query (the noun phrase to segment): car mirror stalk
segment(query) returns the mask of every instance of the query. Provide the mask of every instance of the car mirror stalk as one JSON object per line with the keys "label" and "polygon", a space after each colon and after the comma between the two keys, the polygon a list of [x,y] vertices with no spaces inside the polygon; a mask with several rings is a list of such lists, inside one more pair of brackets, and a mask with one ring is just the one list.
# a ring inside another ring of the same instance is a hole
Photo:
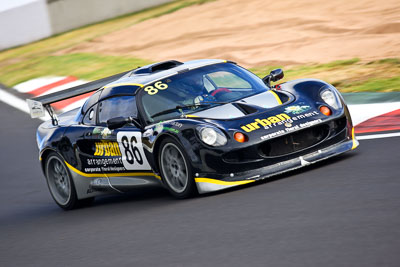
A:
{"label": "car mirror stalk", "polygon": [[282,79],[284,77],[284,73],[282,69],[274,69],[276,70],[272,70],[269,75],[266,76],[262,79],[265,84],[269,87],[271,87],[270,83],[273,82],[275,82]]}

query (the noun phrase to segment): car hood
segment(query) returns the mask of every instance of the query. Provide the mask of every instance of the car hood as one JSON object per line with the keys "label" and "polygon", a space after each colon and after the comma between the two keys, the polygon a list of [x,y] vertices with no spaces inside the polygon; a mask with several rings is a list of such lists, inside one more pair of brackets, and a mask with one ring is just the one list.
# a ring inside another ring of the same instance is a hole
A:
{"label": "car hood", "polygon": [[268,91],[264,93],[244,99],[245,103],[244,108],[247,105],[254,105],[254,112],[247,113],[239,104],[241,102],[236,102],[236,104],[226,104],[192,114],[202,118],[209,123],[213,123],[229,132],[233,132],[240,131],[250,136],[248,137],[264,140],[288,133],[288,132],[300,130],[306,128],[331,120],[342,117],[344,112],[343,108],[336,110],[332,110],[332,116],[325,116],[319,111],[319,107],[322,103],[318,102],[306,97],[298,97],[292,101],[288,101],[284,104],[280,104],[273,94]]}
{"label": "car hood", "polygon": [[[224,105],[213,107],[206,110],[201,111],[190,114],[192,116],[213,119],[233,119],[242,117],[250,114],[236,105],[230,103]],[[262,109],[270,109],[281,105],[281,102],[278,97],[274,92],[270,90],[259,94],[242,99],[236,103],[240,103],[257,106]]]}

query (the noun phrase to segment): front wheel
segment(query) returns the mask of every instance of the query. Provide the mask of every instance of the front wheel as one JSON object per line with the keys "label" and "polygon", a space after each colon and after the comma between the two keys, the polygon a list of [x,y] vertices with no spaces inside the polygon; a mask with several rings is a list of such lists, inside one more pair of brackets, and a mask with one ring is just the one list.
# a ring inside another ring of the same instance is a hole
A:
{"label": "front wheel", "polygon": [[62,158],[57,153],[53,152],[49,154],[46,160],[45,167],[45,171],[47,183],[50,192],[53,198],[58,205],[62,208],[66,210],[70,210],[93,202],[94,198],[90,198],[86,199],[78,200],[74,184],[70,174]]}
{"label": "front wheel", "polygon": [[196,190],[196,186],[193,178],[192,169],[190,162],[186,153],[180,144],[171,138],[167,138],[162,141],[161,146],[160,152],[158,157],[161,175],[165,185],[172,195],[178,198],[187,198],[194,195],[197,191]]}

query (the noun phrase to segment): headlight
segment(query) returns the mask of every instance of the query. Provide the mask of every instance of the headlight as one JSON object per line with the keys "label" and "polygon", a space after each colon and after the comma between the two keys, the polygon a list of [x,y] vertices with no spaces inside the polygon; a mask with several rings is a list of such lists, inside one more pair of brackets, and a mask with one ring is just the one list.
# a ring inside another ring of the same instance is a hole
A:
{"label": "headlight", "polygon": [[339,99],[335,93],[328,89],[323,91],[322,91],[320,95],[324,102],[335,109],[337,109],[342,106]]}
{"label": "headlight", "polygon": [[223,132],[220,130],[216,128],[207,126],[201,126],[203,127],[198,127],[197,130],[199,134],[201,140],[205,143],[212,146],[221,146],[226,144],[227,143],[227,139]]}

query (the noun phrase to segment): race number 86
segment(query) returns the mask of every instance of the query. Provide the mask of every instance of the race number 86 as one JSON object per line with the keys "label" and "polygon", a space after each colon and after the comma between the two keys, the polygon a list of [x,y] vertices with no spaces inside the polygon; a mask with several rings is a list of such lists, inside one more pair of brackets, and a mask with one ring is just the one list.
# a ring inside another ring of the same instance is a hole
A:
{"label": "race number 86", "polygon": [[151,170],[151,167],[148,162],[145,153],[143,149],[142,136],[141,132],[137,131],[121,131],[117,133],[117,141],[121,152],[123,165],[126,170],[132,170],[136,171],[141,170]]}
{"label": "race number 86", "polygon": [[149,95],[153,95],[157,94],[159,90],[164,90],[168,88],[168,85],[159,81],[155,83],[154,86],[148,86],[144,88],[144,92],[145,90]]}
{"label": "race number 86", "polygon": [[139,150],[136,146],[137,142],[137,140],[135,136],[131,136],[130,141],[127,136],[123,136],[121,140],[121,142],[125,152],[126,160],[129,164],[134,164],[135,160],[138,164],[142,165],[143,163],[143,159],[141,154]]}

